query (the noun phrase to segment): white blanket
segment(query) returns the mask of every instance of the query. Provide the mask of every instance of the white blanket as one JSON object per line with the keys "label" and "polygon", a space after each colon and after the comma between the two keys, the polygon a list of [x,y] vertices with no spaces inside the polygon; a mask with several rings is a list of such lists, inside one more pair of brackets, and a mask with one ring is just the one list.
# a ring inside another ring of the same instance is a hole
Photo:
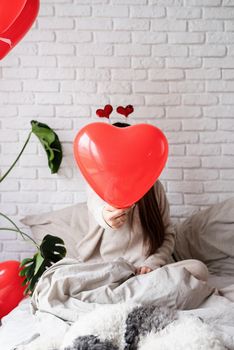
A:
{"label": "white blanket", "polygon": [[181,315],[201,317],[206,322],[211,325],[226,347],[234,350],[234,303],[223,297],[218,295],[216,290],[205,283],[196,279],[184,267],[174,267],[169,265],[145,275],[134,276],[134,267],[122,259],[109,263],[82,264],[72,259],[63,259],[44,273],[36,288],[32,300],[33,310],[38,321],[38,328],[37,333],[41,335],[35,341],[31,342],[32,334],[26,340],[27,345],[21,345],[15,349],[20,350],[40,350],[59,349],[69,329],[69,325],[94,310],[100,305],[124,303],[128,305],[132,303],[140,305],[159,305],[179,309]]}

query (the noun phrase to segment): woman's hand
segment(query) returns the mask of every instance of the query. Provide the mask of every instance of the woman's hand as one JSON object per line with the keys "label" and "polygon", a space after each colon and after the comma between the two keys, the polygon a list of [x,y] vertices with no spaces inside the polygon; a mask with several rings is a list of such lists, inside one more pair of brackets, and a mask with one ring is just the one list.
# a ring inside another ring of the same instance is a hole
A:
{"label": "woman's hand", "polygon": [[138,275],[142,274],[146,274],[152,271],[152,269],[146,266],[144,266],[136,268],[136,274]]}
{"label": "woman's hand", "polygon": [[113,207],[109,205],[105,205],[102,213],[104,219],[109,226],[114,229],[118,229],[119,228],[126,222],[127,218],[127,214],[129,210],[129,208],[123,209],[118,209]]}

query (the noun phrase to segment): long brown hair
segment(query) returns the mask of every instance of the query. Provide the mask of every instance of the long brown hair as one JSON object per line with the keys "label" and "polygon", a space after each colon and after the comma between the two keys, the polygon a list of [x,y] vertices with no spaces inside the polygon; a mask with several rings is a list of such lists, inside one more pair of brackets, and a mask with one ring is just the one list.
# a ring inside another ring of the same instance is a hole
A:
{"label": "long brown hair", "polygon": [[[147,257],[155,253],[157,249],[161,246],[164,240],[165,233],[165,229],[164,225],[157,200],[155,194],[154,186],[152,186],[148,192],[136,203],[137,207],[138,207],[140,220],[143,232],[143,240],[144,244],[147,248]],[[119,127],[123,127],[130,126],[128,123],[117,122],[112,125]]]}
{"label": "long brown hair", "polygon": [[143,230],[143,237],[144,245],[148,247],[147,254],[148,256],[155,253],[157,249],[161,246],[164,240],[165,233],[165,229],[164,225],[158,204],[155,194],[154,185],[137,203],[141,225]]}

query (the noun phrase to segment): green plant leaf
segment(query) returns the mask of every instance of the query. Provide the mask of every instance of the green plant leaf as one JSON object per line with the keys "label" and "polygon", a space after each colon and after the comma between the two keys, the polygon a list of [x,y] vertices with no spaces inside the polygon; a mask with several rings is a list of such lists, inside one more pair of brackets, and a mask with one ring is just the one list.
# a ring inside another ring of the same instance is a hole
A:
{"label": "green plant leaf", "polygon": [[25,294],[32,294],[37,283],[39,279],[45,270],[56,262],[60,260],[65,257],[66,253],[66,249],[63,240],[58,237],[50,235],[46,235],[43,239],[38,251],[32,258],[28,258],[24,259],[21,263],[22,270],[20,272],[20,276],[25,276],[24,285],[28,285],[25,291]]}
{"label": "green plant leaf", "polygon": [[31,123],[32,127],[32,131],[38,138],[41,143],[47,154],[48,161],[48,165],[51,170],[51,173],[57,173],[59,169],[62,159],[62,147],[57,134],[48,126],[45,124],[32,120]]}

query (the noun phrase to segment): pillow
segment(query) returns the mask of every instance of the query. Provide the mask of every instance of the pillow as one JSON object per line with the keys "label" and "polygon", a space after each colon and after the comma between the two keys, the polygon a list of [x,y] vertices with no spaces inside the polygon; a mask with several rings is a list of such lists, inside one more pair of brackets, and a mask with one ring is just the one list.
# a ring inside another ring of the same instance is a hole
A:
{"label": "pillow", "polygon": [[218,275],[234,275],[234,198],[231,198],[218,204],[216,204],[205,210],[201,210],[176,226],[177,235],[174,255],[177,260],[180,260],[193,258],[203,261],[208,267],[211,273],[214,273]]}
{"label": "pillow", "polygon": [[67,257],[73,258],[77,258],[76,246],[81,240],[87,232],[88,226],[88,211],[86,203],[78,203],[78,204],[58,210],[50,212],[37,215],[30,215],[25,217],[20,221],[24,224],[30,227],[33,237],[37,243],[40,243],[45,235],[50,234],[62,238],[65,244],[67,251]]}

